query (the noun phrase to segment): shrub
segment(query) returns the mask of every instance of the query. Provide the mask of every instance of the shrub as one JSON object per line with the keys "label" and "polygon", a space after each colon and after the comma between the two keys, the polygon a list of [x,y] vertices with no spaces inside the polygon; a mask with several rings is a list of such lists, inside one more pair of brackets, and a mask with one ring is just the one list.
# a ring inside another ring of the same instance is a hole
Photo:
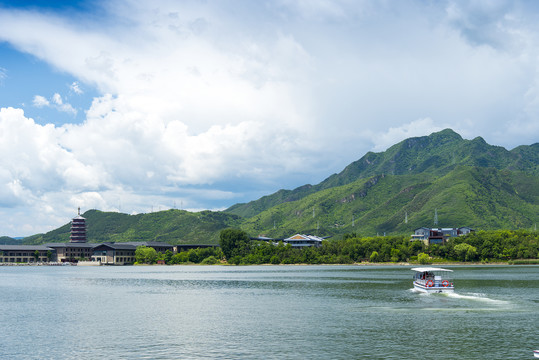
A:
{"label": "shrub", "polygon": [[219,259],[212,255],[204,259],[201,263],[203,265],[214,265],[220,263]]}
{"label": "shrub", "polygon": [[430,263],[430,258],[428,254],[423,253],[419,253],[417,257],[419,263],[422,264],[426,264]]}

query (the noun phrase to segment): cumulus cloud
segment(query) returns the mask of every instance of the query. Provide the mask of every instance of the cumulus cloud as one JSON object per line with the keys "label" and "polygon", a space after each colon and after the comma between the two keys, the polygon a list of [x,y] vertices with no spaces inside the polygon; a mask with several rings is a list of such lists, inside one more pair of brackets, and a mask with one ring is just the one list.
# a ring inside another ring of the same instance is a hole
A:
{"label": "cumulus cloud", "polygon": [[54,108],[59,111],[75,115],[77,114],[77,110],[69,103],[64,103],[60,94],[56,93],[52,96],[51,101],[40,95],[35,95],[33,99],[33,106],[40,108],[46,107],[50,107]]}
{"label": "cumulus cloud", "polygon": [[[13,154],[0,160],[5,206],[28,206],[52,223],[77,206],[115,210],[138,212],[182,202],[185,208],[219,208],[282,188],[320,181],[370,150],[382,150],[407,137],[424,135],[449,127],[468,137],[483,136],[487,141],[508,147],[537,141],[538,91],[537,50],[539,42],[535,16],[508,2],[498,6],[449,0],[428,7],[421,3],[382,3],[342,1],[275,1],[234,8],[225,3],[153,1],[155,2],[119,1],[96,3],[107,17],[99,23],[95,17],[82,17],[76,21],[60,16],[29,11],[0,10],[0,39],[78,79],[70,85],[70,95],[82,95],[81,84],[98,90],[82,124],[39,125],[15,108],[2,108],[0,115],[0,136],[5,136],[4,153]],[[53,97],[34,96],[33,106],[77,114],[68,97],[51,91]]]}

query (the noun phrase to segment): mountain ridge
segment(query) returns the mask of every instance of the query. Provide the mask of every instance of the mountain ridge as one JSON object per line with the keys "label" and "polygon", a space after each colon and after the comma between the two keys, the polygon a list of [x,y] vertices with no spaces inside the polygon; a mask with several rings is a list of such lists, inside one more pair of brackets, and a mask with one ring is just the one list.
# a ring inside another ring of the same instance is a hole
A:
{"label": "mountain ridge", "polygon": [[[240,228],[254,236],[261,235],[276,237],[288,236],[295,233],[308,233],[324,236],[336,236],[348,233],[359,233],[366,236],[408,234],[418,227],[425,226],[456,227],[465,226],[486,230],[504,228],[509,229],[530,228],[539,221],[539,143],[519,146],[510,151],[502,147],[489,145],[480,137],[467,141],[449,128],[427,136],[406,139],[379,153],[370,152],[346,167],[339,174],[333,174],[317,185],[306,184],[293,190],[281,190],[245,204],[237,204],[222,212],[204,211],[193,213],[181,210],[168,210],[155,213],[132,215],[91,210],[84,213],[88,224],[88,237],[90,242],[163,241],[175,244],[216,244],[221,230],[231,227]],[[69,223],[46,234],[39,234],[25,238],[22,242],[29,244],[69,241]],[[434,213],[438,213],[439,223],[434,225]]]}
{"label": "mountain ridge", "polygon": [[340,173],[333,174],[317,185],[304,185],[292,190],[280,190],[275,193],[250,202],[231,206],[224,211],[244,217],[251,217],[262,211],[286,201],[295,201],[317,191],[347,184],[361,178],[384,174],[389,175],[400,175],[411,173],[436,172],[442,175],[458,165],[486,167],[524,171],[539,176],[539,142],[532,145],[522,145],[514,149],[514,153],[502,147],[490,145],[481,137],[477,137],[472,140],[465,140],[458,134],[449,128],[426,136],[408,138],[390,147],[386,151],[377,153],[369,152],[359,159],[346,166]]}
{"label": "mountain ridge", "polygon": [[[284,203],[273,207],[245,220],[243,227],[247,232],[273,237],[281,237],[296,229],[322,236],[358,232],[364,235],[412,233],[415,228],[426,226],[454,227],[467,226],[483,229],[512,228],[531,227],[537,219],[539,206],[539,178],[519,172],[503,171],[490,168],[481,168],[461,166],[442,177],[418,174],[394,175],[378,175],[368,179],[359,179],[353,183],[315,193],[295,202]],[[434,215],[436,211],[439,218],[438,225],[434,224]],[[273,230],[272,221],[276,226]],[[310,214],[312,209],[315,215]]]}

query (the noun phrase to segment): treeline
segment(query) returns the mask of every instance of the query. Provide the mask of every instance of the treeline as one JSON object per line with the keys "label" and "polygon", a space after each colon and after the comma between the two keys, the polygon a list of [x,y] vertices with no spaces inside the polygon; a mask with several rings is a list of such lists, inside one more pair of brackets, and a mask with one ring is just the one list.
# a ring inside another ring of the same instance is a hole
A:
{"label": "treeline", "polygon": [[220,248],[216,247],[200,248],[192,249],[174,254],[172,251],[168,250],[164,253],[158,252],[152,247],[138,246],[135,252],[135,264],[154,264],[162,262],[167,265],[186,264],[195,264],[212,265],[220,263],[224,260],[224,255]]}
{"label": "treeline", "polygon": [[458,261],[489,262],[506,261],[518,259],[539,259],[539,233],[535,231],[517,230],[478,231],[465,236],[450,239],[446,244],[426,246],[420,241],[411,242],[409,236],[369,237],[362,237],[356,234],[345,234],[342,240],[328,240],[323,242],[321,248],[310,247],[298,249],[282,243],[276,244],[265,242],[250,241],[246,233],[240,230],[228,229],[221,232],[220,241],[221,248],[227,260],[231,264],[347,264],[363,262],[398,262],[417,261],[421,263],[426,263],[434,261]]}
{"label": "treeline", "polygon": [[519,230],[497,230],[495,231],[484,231],[472,232],[466,236],[455,238],[443,246],[434,245],[430,247],[430,253],[434,256],[456,260],[465,261],[488,261],[526,259],[539,259],[539,232],[535,231]]}
{"label": "treeline", "polygon": [[[244,231],[236,229],[227,229],[220,232],[220,248],[200,248],[173,254],[170,250],[163,254],[150,247],[139,247],[135,254],[137,263],[141,264],[146,263],[151,264],[161,261],[167,264],[231,264],[238,265],[261,264],[349,264],[363,262],[401,262],[416,261],[422,263],[437,261],[487,262],[510,261],[514,263],[531,263],[528,259],[539,259],[539,233],[535,231],[516,230],[478,231],[465,236],[450,239],[446,244],[426,246],[420,241],[411,242],[408,236],[371,237],[362,237],[355,234],[345,234],[342,240],[325,240],[320,247],[293,248],[288,244],[257,241],[252,241]],[[514,260],[526,260],[520,262]]]}

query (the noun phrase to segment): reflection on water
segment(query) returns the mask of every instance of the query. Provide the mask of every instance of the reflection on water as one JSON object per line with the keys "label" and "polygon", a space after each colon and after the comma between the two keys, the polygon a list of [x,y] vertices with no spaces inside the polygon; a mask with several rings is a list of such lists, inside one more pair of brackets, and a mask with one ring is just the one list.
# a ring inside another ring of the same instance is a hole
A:
{"label": "reflection on water", "polygon": [[17,359],[68,358],[95,359],[196,359],[203,358],[348,359],[352,358],[377,359],[491,359],[530,358],[533,349],[539,347],[538,334],[539,267],[453,267],[456,292],[451,294],[420,294],[410,290],[412,274],[410,267],[358,266],[253,266],[245,267],[199,266],[149,267],[19,267],[1,268],[0,320],[5,330],[0,337],[3,358]]}

